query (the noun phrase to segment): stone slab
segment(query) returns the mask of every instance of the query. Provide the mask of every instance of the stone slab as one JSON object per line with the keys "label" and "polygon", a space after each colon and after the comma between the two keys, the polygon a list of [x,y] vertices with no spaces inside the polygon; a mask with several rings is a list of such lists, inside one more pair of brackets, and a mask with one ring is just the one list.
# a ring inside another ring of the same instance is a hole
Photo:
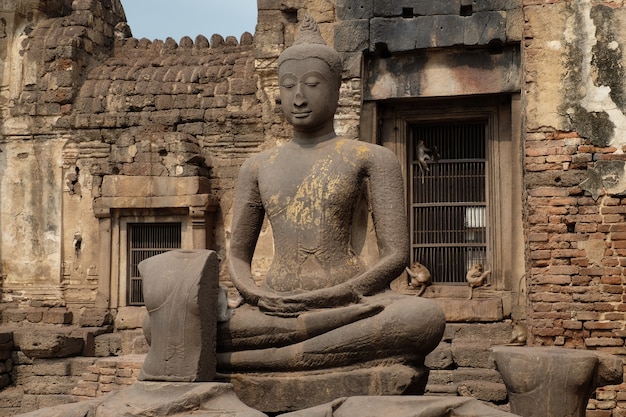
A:
{"label": "stone slab", "polygon": [[311,407],[331,401],[337,398],[362,395],[382,395],[423,394],[428,376],[427,368],[418,369],[404,365],[395,364],[386,366],[379,366],[367,369],[337,370],[317,373],[311,372],[278,373],[264,374],[232,374],[228,376],[229,382],[233,384],[236,392],[243,402],[252,407],[267,413],[272,413],[290,411]]}
{"label": "stone slab", "polygon": [[23,415],[25,417],[83,417],[87,415],[95,417],[117,417],[121,416],[148,417],[158,416],[163,417],[175,416],[177,417],[196,416],[265,417],[263,413],[252,409],[242,403],[235,394],[230,384],[216,383],[184,383],[162,382],[145,382],[140,381],[125,389],[97,399],[37,410]]}
{"label": "stone slab", "polygon": [[474,399],[462,397],[422,396],[391,397],[355,397],[339,399],[330,403],[307,409],[282,415],[282,417],[358,417],[381,416],[406,417],[443,417],[447,416],[468,417],[513,417],[513,414],[489,407]]}
{"label": "stone slab", "polygon": [[446,322],[493,322],[503,320],[503,315],[502,300],[499,298],[490,298],[486,299],[478,299],[474,300],[460,299],[435,299],[443,310],[446,317]]}

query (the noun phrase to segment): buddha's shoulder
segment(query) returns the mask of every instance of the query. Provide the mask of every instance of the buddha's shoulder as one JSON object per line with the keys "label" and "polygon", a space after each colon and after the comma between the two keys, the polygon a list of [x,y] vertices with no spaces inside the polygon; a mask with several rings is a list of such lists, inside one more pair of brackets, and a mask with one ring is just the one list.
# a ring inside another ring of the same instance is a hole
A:
{"label": "buddha's shoulder", "polygon": [[337,141],[337,149],[343,153],[347,153],[357,158],[361,159],[381,161],[391,158],[395,158],[395,154],[389,149],[379,145],[354,139],[340,138]]}

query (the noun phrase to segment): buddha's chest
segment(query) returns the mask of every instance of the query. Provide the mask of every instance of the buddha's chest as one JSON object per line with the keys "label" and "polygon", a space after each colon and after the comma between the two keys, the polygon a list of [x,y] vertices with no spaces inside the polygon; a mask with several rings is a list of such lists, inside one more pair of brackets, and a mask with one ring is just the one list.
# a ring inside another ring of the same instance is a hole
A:
{"label": "buddha's chest", "polygon": [[258,179],[259,189],[265,210],[270,218],[277,215],[283,214],[300,222],[309,220],[313,221],[320,216],[329,215],[333,216],[346,214],[352,210],[362,188],[363,179],[361,167],[353,162],[347,162],[341,154],[329,155],[297,155],[286,153],[260,169]]}

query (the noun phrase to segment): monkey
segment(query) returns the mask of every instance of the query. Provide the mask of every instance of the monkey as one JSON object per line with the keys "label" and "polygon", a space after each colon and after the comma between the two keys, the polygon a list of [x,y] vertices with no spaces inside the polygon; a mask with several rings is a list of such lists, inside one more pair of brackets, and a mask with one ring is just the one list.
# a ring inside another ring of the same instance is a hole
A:
{"label": "monkey", "polygon": [[422,179],[422,183],[424,183],[424,172],[430,172],[430,168],[428,166],[428,161],[438,162],[440,156],[439,152],[436,146],[427,147],[423,140],[419,140],[417,145],[416,152],[416,157],[418,166]]}
{"label": "monkey", "polygon": [[513,325],[511,338],[508,345],[525,345],[527,338],[527,330],[526,325],[522,322],[518,320],[514,320]]}
{"label": "monkey", "polygon": [[473,288],[481,286],[490,284],[484,284],[485,278],[491,273],[491,269],[483,272],[483,266],[481,263],[477,263],[469,269],[466,275],[466,279],[470,287],[470,291],[468,299],[472,299],[473,295]]}
{"label": "monkey", "polygon": [[431,275],[429,271],[425,266],[420,263],[416,261],[411,266],[411,268],[407,267],[405,269],[409,276],[408,285],[412,289],[420,288],[417,296],[422,296],[425,291],[427,286],[431,285]]}

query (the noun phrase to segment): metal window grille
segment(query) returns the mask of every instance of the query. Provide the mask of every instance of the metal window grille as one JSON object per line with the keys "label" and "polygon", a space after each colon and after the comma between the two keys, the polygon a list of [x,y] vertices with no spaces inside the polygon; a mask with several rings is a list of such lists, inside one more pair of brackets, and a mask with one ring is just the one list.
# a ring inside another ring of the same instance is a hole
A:
{"label": "metal window grille", "polygon": [[[412,261],[419,261],[430,270],[434,282],[445,283],[465,283],[465,272],[476,263],[481,263],[486,267],[488,250],[487,239],[488,209],[486,191],[486,140],[487,122],[483,121],[431,123],[410,125],[410,151],[411,159],[410,210]],[[440,156],[438,161],[427,160],[427,170],[420,168],[418,161],[418,144],[421,139],[432,152],[436,148]]]}
{"label": "metal window grille", "polygon": [[142,261],[156,255],[175,249],[181,248],[181,223],[134,223],[128,225],[128,264],[129,268],[128,275],[128,305],[144,305],[143,292],[143,282],[138,269],[138,264]]}

